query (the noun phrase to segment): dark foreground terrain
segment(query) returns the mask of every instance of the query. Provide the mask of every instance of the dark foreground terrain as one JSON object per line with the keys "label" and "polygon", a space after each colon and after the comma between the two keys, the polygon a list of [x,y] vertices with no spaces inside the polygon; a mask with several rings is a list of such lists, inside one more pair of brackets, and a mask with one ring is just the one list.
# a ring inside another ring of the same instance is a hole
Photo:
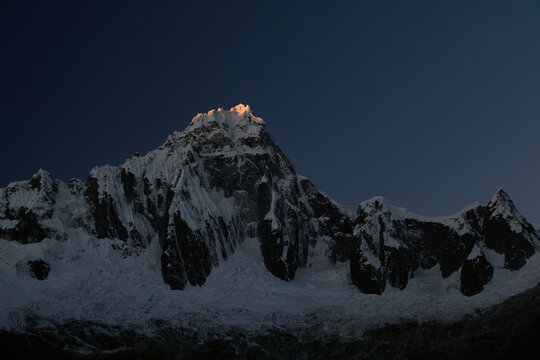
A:
{"label": "dark foreground terrain", "polygon": [[150,358],[169,359],[404,359],[514,359],[537,358],[538,345],[540,341],[540,284],[533,288],[483,312],[467,316],[455,323],[445,324],[439,322],[390,324],[366,332],[361,340],[346,343],[337,338],[329,338],[326,342],[301,340],[285,331],[269,330],[262,335],[248,336],[239,329],[231,329],[226,332],[206,332],[203,336],[190,330],[161,327],[158,336],[150,338],[121,328],[93,323],[74,322],[62,325],[46,326],[36,320],[34,324],[29,318],[27,333],[0,332],[1,359],[146,359]]}

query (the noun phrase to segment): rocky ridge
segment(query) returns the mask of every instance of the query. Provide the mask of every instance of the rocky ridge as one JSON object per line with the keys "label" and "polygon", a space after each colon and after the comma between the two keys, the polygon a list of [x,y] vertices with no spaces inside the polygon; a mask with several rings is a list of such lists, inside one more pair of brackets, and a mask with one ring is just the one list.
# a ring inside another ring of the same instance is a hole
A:
{"label": "rocky ridge", "polygon": [[408,213],[404,209],[393,206],[385,198],[375,198],[362,203],[358,209],[354,231],[355,236],[361,239],[361,245],[351,261],[351,278],[363,292],[381,294],[388,284],[395,288],[404,289],[417,269],[430,269],[436,266],[440,268],[441,275],[444,279],[459,270],[461,274],[461,291],[466,295],[474,295],[482,291],[483,286],[489,282],[493,273],[493,265],[488,258],[493,258],[492,262],[499,262],[494,254],[504,255],[504,263],[496,265],[512,270],[519,270],[535,252],[538,245],[539,233],[519,214],[510,197],[500,188],[486,205],[473,205],[452,216],[435,218],[424,217]]}

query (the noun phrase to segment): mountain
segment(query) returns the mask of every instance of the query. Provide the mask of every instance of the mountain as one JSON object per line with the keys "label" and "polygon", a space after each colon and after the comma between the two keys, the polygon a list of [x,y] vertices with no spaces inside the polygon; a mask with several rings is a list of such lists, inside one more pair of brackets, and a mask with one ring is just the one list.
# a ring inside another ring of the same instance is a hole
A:
{"label": "mountain", "polygon": [[[127,256],[142,252],[153,241],[158,241],[162,250],[161,265],[163,280],[173,289],[183,289],[187,285],[203,285],[212,269],[228,258],[246,237],[258,237],[266,268],[281,280],[293,279],[297,268],[306,265],[310,250],[315,249],[319,238],[319,221],[314,217],[304,194],[303,184],[308,180],[299,178],[290,162],[266,131],[263,120],[254,116],[248,106],[239,105],[228,111],[220,109],[197,115],[185,131],[173,133],[162,146],[144,156],[134,156],[119,167],[107,166],[94,168],[84,183],[78,180],[71,180],[66,184],[52,178],[48,172],[41,170],[28,181],[12,183],[0,194],[0,238],[27,243],[39,242],[47,237],[62,240],[77,236],[82,232],[96,237],[121,241],[114,244]],[[339,208],[311,187],[312,194],[326,201],[324,211],[332,212],[333,216],[344,217]],[[322,223],[320,229],[328,237],[332,236],[332,228]],[[350,226],[346,231],[351,236]]]}
{"label": "mountain", "polygon": [[119,351],[139,338],[151,345],[166,337],[165,344],[182,343],[188,348],[233,336],[235,345],[265,341],[264,350],[278,347],[286,333],[294,343],[350,344],[384,323],[460,321],[463,316],[488,308],[539,284],[540,234],[520,215],[509,196],[500,188],[486,205],[474,204],[448,217],[428,217],[412,214],[379,196],[361,203],[355,213],[326,196],[310,180],[297,174],[286,156],[268,134],[265,123],[246,106],[239,105],[229,110],[220,109],[197,115],[183,132],[174,132],[163,145],[143,156],[135,155],[119,166],[103,166],[92,169],[86,180],[59,181],[41,169],[30,180],[14,182],[0,190],[0,330],[0,341],[11,342],[11,336],[38,344],[64,343],[74,352]]}
{"label": "mountain", "polygon": [[500,189],[488,204],[472,206],[455,215],[442,218],[428,218],[414,215],[392,205],[383,198],[375,198],[360,204],[356,216],[323,194],[307,179],[297,175],[290,161],[268,134],[264,121],[254,115],[249,107],[241,104],[227,111],[220,109],[197,115],[184,132],[174,132],[163,145],[144,156],[135,155],[120,166],[105,166],[93,168],[85,182],[73,178],[67,184],[55,179],[42,169],[28,181],[11,183],[0,192],[0,237],[25,244],[39,242],[48,237],[61,241],[84,234],[107,240],[125,256],[140,254],[154,241],[159,242],[162,279],[173,289],[183,289],[188,285],[203,285],[211,272],[228,258],[246,238],[257,238],[265,267],[273,275],[285,281],[294,279],[297,269],[307,266],[311,258],[324,254],[331,263],[350,261],[351,279],[362,292],[381,294],[387,285],[403,290],[417,270],[439,266],[443,279],[458,271],[461,275],[461,291],[468,296],[478,293],[494,274],[490,251],[504,255],[504,268],[519,270],[535,252],[540,235],[519,213],[506,193]]}

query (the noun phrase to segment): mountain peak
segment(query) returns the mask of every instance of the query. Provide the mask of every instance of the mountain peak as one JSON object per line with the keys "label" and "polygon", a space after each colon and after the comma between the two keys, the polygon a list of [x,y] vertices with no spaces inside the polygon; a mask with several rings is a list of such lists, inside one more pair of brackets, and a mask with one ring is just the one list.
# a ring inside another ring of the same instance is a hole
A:
{"label": "mountain peak", "polygon": [[360,207],[365,209],[370,208],[382,213],[383,212],[390,212],[396,216],[400,217],[408,213],[406,209],[402,207],[394,206],[389,200],[382,196],[377,196],[370,199],[364,201],[360,203]]}
{"label": "mountain peak", "polygon": [[489,203],[488,202],[488,206],[492,211],[492,217],[500,216],[506,219],[515,219],[511,223],[512,227],[515,232],[522,232],[521,224],[527,223],[525,219],[517,210],[513,202],[505,191],[499,188],[493,196]]}
{"label": "mountain peak", "polygon": [[29,180],[29,184],[34,188],[40,190],[42,189],[43,185],[48,184],[50,185],[48,187],[52,186],[53,179],[51,174],[47,171],[41,168],[32,176],[31,180]]}
{"label": "mountain peak", "polygon": [[235,125],[240,122],[244,122],[247,120],[257,124],[265,124],[262,118],[254,116],[251,107],[240,103],[233,107],[228,110],[222,109],[224,108],[213,109],[205,113],[199,113],[193,118],[190,126],[197,125],[203,125],[209,122],[216,121],[217,119],[222,120],[219,122],[225,122],[231,125]]}
{"label": "mountain peak", "polygon": [[231,112],[235,112],[239,114],[239,115],[248,114],[248,116],[251,116],[255,118],[259,121],[262,121],[262,119],[254,116],[252,112],[251,108],[249,105],[245,105],[240,103],[234,107],[233,107],[228,111]]}
{"label": "mountain peak", "polygon": [[240,104],[227,110],[220,108],[211,110],[205,113],[199,113],[192,119],[191,123],[183,133],[210,138],[216,135],[220,137],[224,136],[234,141],[235,139],[258,137],[266,125],[263,119],[254,115],[250,106]]}
{"label": "mountain peak", "polygon": [[501,188],[499,188],[492,197],[489,203],[490,206],[494,208],[501,208],[506,209],[506,210],[511,212],[515,211],[515,207],[512,200],[510,198],[508,194]]}
{"label": "mountain peak", "polygon": [[491,200],[492,203],[499,202],[507,202],[511,201],[510,197],[509,196],[502,188],[498,188]]}
{"label": "mountain peak", "polygon": [[49,172],[41,168],[39,168],[39,170],[31,176],[33,180],[37,179],[46,178],[51,178],[52,176]]}

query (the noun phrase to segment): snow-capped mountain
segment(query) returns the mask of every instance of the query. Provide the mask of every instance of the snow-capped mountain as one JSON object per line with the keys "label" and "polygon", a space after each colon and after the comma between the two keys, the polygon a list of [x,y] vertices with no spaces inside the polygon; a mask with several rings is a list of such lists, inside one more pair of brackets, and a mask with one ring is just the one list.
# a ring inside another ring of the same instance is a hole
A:
{"label": "snow-capped mountain", "polygon": [[[266,269],[283,280],[293,279],[297,268],[306,265],[310,250],[315,249],[319,238],[318,223],[306,200],[300,180],[286,156],[266,133],[264,120],[253,115],[248,106],[239,105],[227,111],[220,109],[197,115],[185,131],[173,133],[162,146],[144,156],[134,156],[120,166],[106,166],[94,168],[84,183],[78,180],[71,180],[66,184],[52,178],[50,174],[41,169],[30,181],[13,183],[0,192],[0,237],[25,243],[39,242],[47,237],[62,240],[84,232],[96,237],[111,239],[127,255],[141,253],[152,241],[158,241],[162,250],[161,268],[164,281],[174,289],[183,289],[187,284],[202,285],[213,268],[228,258],[246,237],[258,237]],[[343,216],[333,204],[326,210]],[[330,235],[331,229],[323,230],[323,234]]]}
{"label": "snow-capped mountain", "polygon": [[312,265],[314,261],[350,262],[351,279],[363,292],[381,294],[387,285],[403,290],[418,269],[428,270],[438,265],[442,279],[460,271],[461,291],[468,296],[478,293],[491,278],[498,258],[494,254],[504,254],[504,269],[519,270],[534,253],[540,237],[538,233],[518,212],[506,193],[499,189],[487,206],[475,205],[449,217],[429,218],[411,214],[381,198],[375,198],[360,204],[356,216],[323,194],[307,179],[297,175],[291,163],[266,131],[264,121],[253,114],[249,106],[239,105],[227,111],[220,109],[197,115],[183,132],[174,132],[163,145],[144,156],[134,156],[119,166],[105,166],[93,168],[85,182],[75,179],[65,183],[53,179],[48,172],[41,170],[28,181],[15,182],[0,191],[0,238],[25,244],[39,242],[46,238],[62,241],[83,235],[110,240],[110,244],[125,257],[141,254],[154,242],[159,242],[162,280],[173,289],[183,289],[188,285],[203,285],[213,270],[228,259],[246,238],[257,238],[265,268],[276,277],[285,280],[293,280],[297,269]]}
{"label": "snow-capped mountain", "polygon": [[[256,352],[258,357],[270,357],[286,343],[292,352],[309,348],[313,358],[327,358],[327,352],[342,347],[351,358],[356,358],[355,342],[365,334],[371,334],[373,349],[378,349],[379,333],[366,331],[382,324],[411,321],[458,321],[462,316],[498,304],[518,293],[520,301],[493,311],[494,319],[506,319],[508,308],[527,322],[527,312],[538,299],[540,234],[519,213],[506,193],[500,189],[486,205],[473,204],[453,216],[432,218],[412,214],[380,197],[360,203],[356,214],[321,193],[310,180],[297,174],[289,160],[267,133],[263,119],[256,117],[248,106],[239,105],[227,111],[220,109],[197,115],[183,132],[174,132],[163,145],[143,156],[135,155],[119,166],[94,167],[86,180],[59,181],[41,169],[28,181],[12,182],[0,194],[0,342],[20,341],[14,353],[19,354],[27,348],[39,355],[44,348],[71,356],[73,352],[95,353],[137,351],[143,341],[154,358],[155,351],[177,355],[196,346],[213,348],[216,337],[235,347],[236,354]],[[447,328],[428,324],[427,329]]]}

